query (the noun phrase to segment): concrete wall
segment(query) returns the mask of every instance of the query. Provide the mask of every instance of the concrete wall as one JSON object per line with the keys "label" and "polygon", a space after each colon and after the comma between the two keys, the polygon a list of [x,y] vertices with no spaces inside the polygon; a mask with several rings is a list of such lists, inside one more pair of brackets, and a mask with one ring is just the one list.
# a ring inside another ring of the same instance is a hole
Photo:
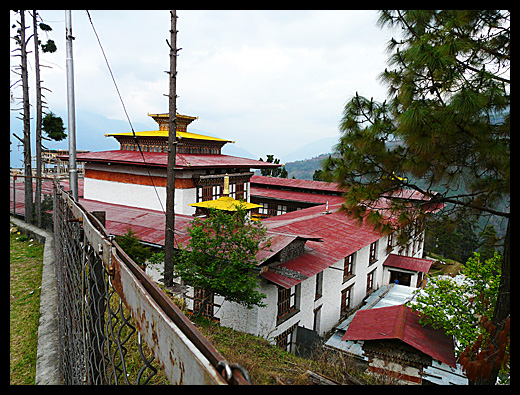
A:
{"label": "concrete wall", "polygon": [[35,384],[39,385],[44,384],[55,385],[62,384],[59,372],[59,362],[58,317],[58,296],[56,283],[55,268],[54,243],[52,233],[47,232],[33,226],[11,216],[10,221],[16,225],[22,233],[27,234],[39,242],[44,244],[44,249],[42,273],[42,279],[40,299],[40,317],[39,321],[37,354]]}

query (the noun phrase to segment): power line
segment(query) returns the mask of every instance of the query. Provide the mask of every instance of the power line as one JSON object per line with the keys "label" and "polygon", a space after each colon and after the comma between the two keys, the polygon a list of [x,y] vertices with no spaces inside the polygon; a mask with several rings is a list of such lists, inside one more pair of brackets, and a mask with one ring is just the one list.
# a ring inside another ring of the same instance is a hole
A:
{"label": "power line", "polygon": [[99,37],[95,28],[90,14],[88,10],[86,10],[89,20],[100,47],[107,66],[116,90],[124,111],[130,126],[133,136],[142,158],[146,168],[159,203],[164,214],[166,215],[163,205],[160,198],[156,187],[147,164],[142,150],[138,139],[136,135],[128,113],[125,105],[119,90],[114,76]]}

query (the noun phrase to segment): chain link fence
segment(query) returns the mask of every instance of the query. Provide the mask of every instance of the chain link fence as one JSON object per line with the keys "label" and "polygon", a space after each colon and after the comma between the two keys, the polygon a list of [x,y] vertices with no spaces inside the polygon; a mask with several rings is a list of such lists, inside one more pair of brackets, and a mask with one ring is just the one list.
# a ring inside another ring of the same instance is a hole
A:
{"label": "chain link fence", "polygon": [[[103,225],[94,214],[88,212],[57,183],[53,182],[53,197],[52,218],[54,225],[56,276],[58,296],[58,323],[61,361],[60,372],[64,384],[248,384],[250,379],[246,370],[238,364],[230,364],[220,354],[201,334],[173,302],[124,252],[106,231]],[[12,213],[16,205],[12,204]]]}

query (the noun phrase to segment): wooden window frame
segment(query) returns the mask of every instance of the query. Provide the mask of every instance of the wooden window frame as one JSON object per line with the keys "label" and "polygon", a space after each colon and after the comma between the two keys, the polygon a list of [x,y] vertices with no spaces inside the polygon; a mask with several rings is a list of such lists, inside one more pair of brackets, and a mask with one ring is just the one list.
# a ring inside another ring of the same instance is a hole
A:
{"label": "wooden window frame", "polygon": [[344,258],[343,278],[343,282],[347,281],[351,278],[355,276],[354,274],[355,254],[357,253],[354,253],[349,255]]}

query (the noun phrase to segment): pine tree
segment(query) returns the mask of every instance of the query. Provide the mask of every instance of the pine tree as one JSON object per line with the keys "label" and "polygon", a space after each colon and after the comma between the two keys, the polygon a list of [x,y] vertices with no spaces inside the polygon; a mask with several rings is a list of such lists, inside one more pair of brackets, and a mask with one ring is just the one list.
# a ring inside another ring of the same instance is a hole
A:
{"label": "pine tree", "polygon": [[[337,182],[346,189],[344,207],[349,214],[360,217],[366,216],[381,198],[399,194],[400,189],[409,188],[423,194],[430,199],[428,203],[413,205],[414,211],[400,199],[393,199],[388,211],[398,213],[399,225],[406,228],[415,221],[422,222],[428,207],[437,204],[449,204],[449,208],[465,215],[493,215],[509,219],[509,211],[496,209],[497,203],[505,200],[508,208],[510,196],[510,97],[509,77],[510,57],[510,11],[482,10],[385,10],[380,12],[379,25],[400,28],[401,37],[391,39],[388,45],[389,66],[379,77],[388,87],[388,100],[380,103],[357,94],[346,103],[340,125],[342,135],[335,149],[335,157],[331,156],[323,163],[327,180]],[[509,226],[508,222],[501,272],[501,283],[492,321],[500,333],[509,314],[510,297],[509,290]],[[381,230],[392,231],[382,216],[371,215],[372,223]],[[477,382],[494,384],[498,370],[493,369],[489,376]]]}

